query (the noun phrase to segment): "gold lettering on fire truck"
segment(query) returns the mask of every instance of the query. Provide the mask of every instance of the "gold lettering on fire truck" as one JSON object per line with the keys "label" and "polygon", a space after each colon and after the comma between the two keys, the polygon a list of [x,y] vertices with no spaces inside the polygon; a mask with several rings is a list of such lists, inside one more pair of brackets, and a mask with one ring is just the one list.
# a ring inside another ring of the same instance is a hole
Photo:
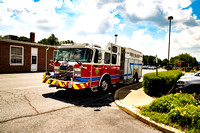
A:
{"label": "gold lettering on fire truck", "polygon": [[97,67],[95,70],[95,74],[98,75],[99,73],[99,69]]}

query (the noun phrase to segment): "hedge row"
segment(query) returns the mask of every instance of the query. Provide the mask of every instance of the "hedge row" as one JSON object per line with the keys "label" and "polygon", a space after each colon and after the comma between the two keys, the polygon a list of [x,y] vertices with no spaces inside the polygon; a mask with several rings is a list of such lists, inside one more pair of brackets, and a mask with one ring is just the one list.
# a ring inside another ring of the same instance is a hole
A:
{"label": "hedge row", "polygon": [[148,73],[143,76],[143,82],[144,92],[149,95],[152,96],[161,96],[167,93],[177,81],[182,75],[182,72],[179,70],[173,70],[169,71],[166,71],[158,72],[158,76],[156,76],[156,73]]}

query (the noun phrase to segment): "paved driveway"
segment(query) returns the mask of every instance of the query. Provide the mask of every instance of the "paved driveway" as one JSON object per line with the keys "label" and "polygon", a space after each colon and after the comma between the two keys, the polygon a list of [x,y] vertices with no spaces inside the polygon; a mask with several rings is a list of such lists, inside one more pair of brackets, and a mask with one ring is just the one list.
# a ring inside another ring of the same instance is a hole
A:
{"label": "paved driveway", "polygon": [[15,74],[0,74],[0,132],[68,132],[138,132],[144,133],[147,132],[160,132],[148,126],[139,121],[121,110],[115,105],[113,97],[117,87],[108,93],[104,94],[97,93],[97,94],[90,93],[89,91],[71,91],[57,90],[54,88],[48,88],[48,85],[42,83],[42,73],[19,73]]}

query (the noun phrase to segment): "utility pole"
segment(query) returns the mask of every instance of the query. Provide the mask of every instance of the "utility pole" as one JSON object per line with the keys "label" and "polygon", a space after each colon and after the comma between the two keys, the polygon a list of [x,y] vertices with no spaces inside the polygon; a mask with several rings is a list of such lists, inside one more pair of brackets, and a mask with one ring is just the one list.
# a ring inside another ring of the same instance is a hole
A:
{"label": "utility pole", "polygon": [[157,66],[158,62],[157,55],[156,56],[156,76],[158,76],[158,71]]}
{"label": "utility pole", "polygon": [[168,18],[169,22],[169,39],[168,52],[168,68],[166,69],[169,69],[169,63],[170,49],[170,40],[171,26],[171,20],[173,20],[173,16],[169,16]]}

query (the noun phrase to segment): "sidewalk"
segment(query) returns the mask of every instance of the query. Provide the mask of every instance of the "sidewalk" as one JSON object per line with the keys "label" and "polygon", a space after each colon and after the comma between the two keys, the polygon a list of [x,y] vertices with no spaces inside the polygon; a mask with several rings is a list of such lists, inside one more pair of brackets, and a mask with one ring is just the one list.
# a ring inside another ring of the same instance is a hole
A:
{"label": "sidewalk", "polygon": [[115,92],[115,97],[114,95],[115,102],[120,108],[129,114],[143,122],[151,126],[153,126],[157,128],[162,131],[167,132],[173,133],[174,132],[178,133],[182,131],[180,131],[174,128],[167,126],[163,124],[157,123],[151,120],[150,119],[150,118],[140,115],[138,106],[148,105],[150,103],[155,99],[149,96],[144,92],[142,87],[142,83],[140,82],[141,83],[137,83],[126,86],[119,89]]}

